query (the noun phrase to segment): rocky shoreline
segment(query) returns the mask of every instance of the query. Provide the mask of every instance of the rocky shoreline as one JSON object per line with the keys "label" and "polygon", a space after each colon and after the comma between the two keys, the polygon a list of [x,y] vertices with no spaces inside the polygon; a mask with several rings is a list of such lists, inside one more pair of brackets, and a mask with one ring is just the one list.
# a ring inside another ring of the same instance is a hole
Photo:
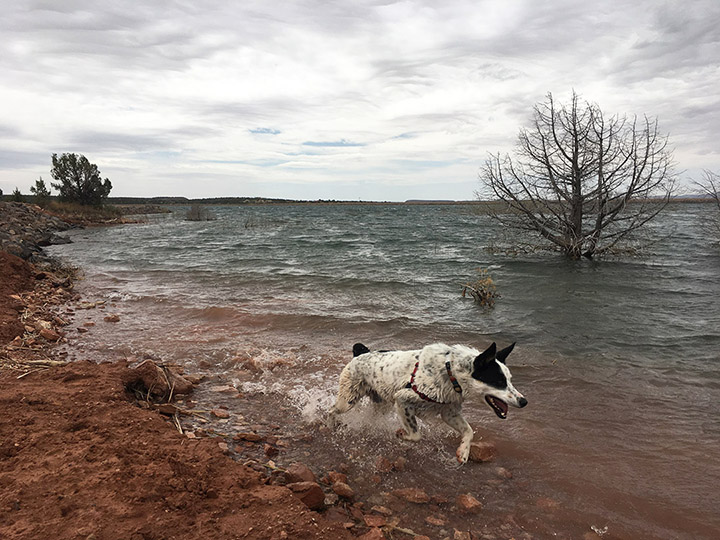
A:
{"label": "rocky shoreline", "polygon": [[[73,288],[74,273],[51,263],[42,253],[42,246],[65,240],[55,235],[71,226],[31,205],[4,203],[0,208],[0,270],[5,277],[0,288],[0,389],[5,413],[0,420],[0,537],[26,539],[43,537],[96,539],[205,538],[360,538],[367,540],[390,538],[428,539],[412,530],[402,517],[405,505],[427,505],[429,524],[442,527],[443,537],[461,540],[479,537],[468,531],[455,530],[437,510],[451,506],[459,512],[476,513],[483,505],[468,493],[454,501],[436,500],[422,489],[408,488],[384,494],[383,505],[358,500],[342,464],[319,475],[300,462],[281,466],[275,461],[287,443],[279,425],[277,435],[267,435],[251,429],[228,440],[207,430],[183,431],[179,417],[195,413],[187,409],[187,396],[201,380],[150,358],[130,363],[68,362],[55,346],[91,329],[73,322],[79,309],[104,309],[104,305],[85,306]],[[405,463],[380,458],[376,464],[377,476],[404,469]],[[478,445],[474,450],[478,461],[493,459],[494,447]],[[258,458],[237,462],[241,454],[231,448],[244,448]],[[210,411],[208,418],[222,418],[228,414],[223,409]],[[110,313],[103,320],[118,322]]]}
{"label": "rocky shoreline", "polygon": [[50,245],[61,244],[70,242],[69,238],[56,234],[70,229],[74,226],[57,217],[42,211],[39,206],[16,202],[0,202],[0,250],[11,254],[26,260],[37,261],[44,258],[42,247]]}

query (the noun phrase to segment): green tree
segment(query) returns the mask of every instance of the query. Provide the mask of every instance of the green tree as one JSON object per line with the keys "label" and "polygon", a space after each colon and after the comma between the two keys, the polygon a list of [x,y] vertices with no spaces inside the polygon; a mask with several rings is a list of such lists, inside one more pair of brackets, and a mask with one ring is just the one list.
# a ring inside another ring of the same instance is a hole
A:
{"label": "green tree", "polygon": [[23,198],[21,193],[18,187],[16,187],[12,195],[12,201],[17,202],[23,202]]}
{"label": "green tree", "polygon": [[544,103],[535,105],[531,127],[521,129],[514,155],[491,155],[480,172],[480,180],[491,196],[505,202],[511,212],[495,215],[499,220],[515,228],[533,231],[573,258],[592,257],[606,252],[651,220],[665,207],[672,193],[675,178],[671,152],[667,145],[667,137],[659,133],[657,119],[604,115],[597,104],[582,101],[574,91],[568,105],[557,104],[550,93]]}
{"label": "green tree", "polygon": [[40,207],[45,207],[48,201],[51,194],[41,176],[39,179],[35,181],[35,185],[30,188],[31,193],[35,196],[35,201]]}
{"label": "green tree", "polygon": [[107,179],[103,180],[96,165],[89,162],[85,156],[72,153],[65,153],[58,157],[56,153],[52,155],[52,164],[51,175],[58,183],[51,183],[52,187],[58,190],[61,200],[78,203],[82,205],[102,205],[107,198],[112,187],[111,182]]}

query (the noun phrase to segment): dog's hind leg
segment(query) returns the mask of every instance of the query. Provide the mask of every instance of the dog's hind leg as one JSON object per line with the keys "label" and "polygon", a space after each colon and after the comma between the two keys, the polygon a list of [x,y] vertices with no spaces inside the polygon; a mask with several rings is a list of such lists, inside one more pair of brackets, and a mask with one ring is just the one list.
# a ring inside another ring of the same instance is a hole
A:
{"label": "dog's hind leg", "polygon": [[396,411],[403,428],[399,430],[397,434],[404,440],[417,441],[421,439],[421,435],[418,428],[415,407],[410,403],[401,399],[400,400],[396,395],[395,404]]}
{"label": "dog's hind leg", "polygon": [[472,429],[462,415],[459,408],[443,408],[441,412],[441,416],[444,422],[452,428],[460,433],[462,437],[461,443],[456,452],[456,457],[459,463],[463,464],[467,462],[469,455],[470,447],[474,434]]}

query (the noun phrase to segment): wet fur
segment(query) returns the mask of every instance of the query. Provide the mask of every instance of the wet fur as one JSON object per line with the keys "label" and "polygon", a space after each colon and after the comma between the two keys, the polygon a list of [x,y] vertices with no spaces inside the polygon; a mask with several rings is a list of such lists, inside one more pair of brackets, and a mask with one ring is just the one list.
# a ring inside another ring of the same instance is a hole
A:
{"label": "wet fur", "polygon": [[[515,344],[497,352],[495,343],[482,353],[475,349],[460,345],[449,346],[439,343],[427,346],[420,350],[402,351],[371,351],[360,343],[353,347],[354,358],[345,366],[340,376],[337,399],[328,416],[328,426],[335,427],[338,415],[348,411],[367,395],[373,402],[393,404],[403,428],[397,432],[402,439],[416,441],[421,438],[417,423],[417,418],[439,413],[445,423],[462,435],[461,443],[456,452],[457,461],[466,464],[474,432],[461,413],[462,402],[471,394],[478,394],[482,397],[491,396],[515,407],[524,407],[528,402],[512,385],[510,372],[504,362]],[[426,401],[411,388],[407,387],[416,362],[420,362],[414,381],[419,391],[437,402]],[[456,392],[446,370],[446,364],[449,360],[454,376],[462,389],[462,393]]]}

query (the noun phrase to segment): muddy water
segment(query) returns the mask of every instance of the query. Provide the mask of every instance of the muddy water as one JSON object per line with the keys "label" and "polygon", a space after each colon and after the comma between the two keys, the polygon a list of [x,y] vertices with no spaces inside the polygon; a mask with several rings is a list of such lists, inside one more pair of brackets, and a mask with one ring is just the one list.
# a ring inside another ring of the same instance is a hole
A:
{"label": "muddy water", "polygon": [[[554,255],[501,255],[488,250],[500,235],[495,225],[465,206],[309,207],[219,208],[217,222],[184,223],[180,213],[147,224],[77,232],[72,245],[53,247],[54,252],[85,268],[86,278],[79,286],[87,300],[104,300],[104,308],[78,309],[75,323],[96,322],[87,334],[78,335],[70,352],[75,358],[159,358],[208,377],[187,406],[202,411],[226,406],[231,418],[222,420],[203,413],[185,420],[188,428],[231,435],[251,428],[284,441],[277,464],[303,461],[319,472],[346,469],[359,499],[403,512],[403,526],[439,539],[457,528],[496,537],[579,538],[589,533],[606,538],[715,538],[720,526],[718,514],[720,378],[719,252],[706,246],[696,226],[706,220],[706,207],[682,206],[671,210],[654,228],[657,236],[673,235],[640,257],[596,263],[563,261]],[[350,412],[338,432],[327,432],[322,421],[353,343],[362,341],[372,348],[416,348],[436,340],[482,348],[495,339],[500,346],[519,341],[509,360],[515,385],[531,402],[524,410],[511,410],[507,421],[499,420],[482,400],[470,398],[464,409],[477,437],[498,445],[496,462],[458,467],[453,458],[458,437],[436,420],[422,423],[423,440],[413,444],[395,439],[396,419],[366,406]],[[491,312],[461,298],[459,283],[472,278],[476,267],[488,268],[502,296]],[[405,506],[382,494],[413,485],[436,497],[431,505]],[[484,504],[481,514],[466,516],[453,510],[456,495],[470,492]],[[230,443],[239,458],[266,461],[260,446]],[[377,458],[407,459],[403,469],[377,476]],[[119,324],[102,321],[107,312],[120,314]],[[427,515],[446,521],[445,526],[426,523]],[[244,397],[217,389],[230,386]]]}

